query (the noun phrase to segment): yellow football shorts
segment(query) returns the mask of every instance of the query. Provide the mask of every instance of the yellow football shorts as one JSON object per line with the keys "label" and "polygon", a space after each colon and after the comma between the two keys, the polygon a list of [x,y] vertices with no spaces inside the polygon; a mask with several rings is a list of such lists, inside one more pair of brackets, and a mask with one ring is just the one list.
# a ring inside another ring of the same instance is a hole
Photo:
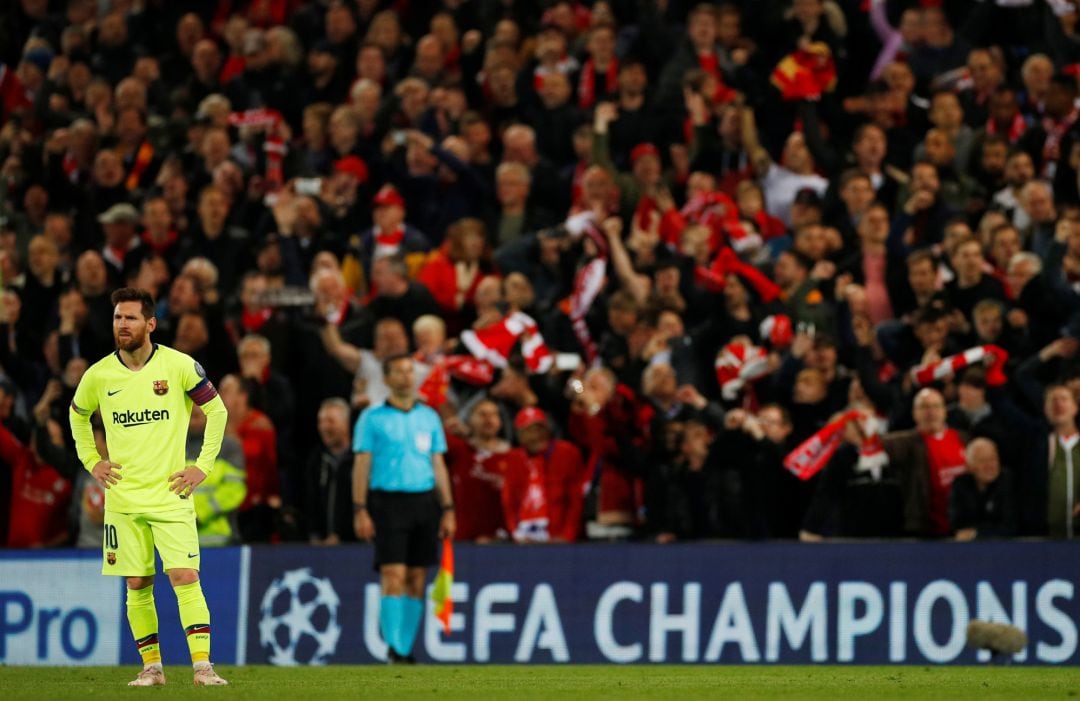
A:
{"label": "yellow football shorts", "polygon": [[161,555],[164,571],[180,568],[200,569],[200,553],[195,512],[191,509],[178,509],[158,513],[136,514],[125,514],[106,511],[104,520],[103,559],[102,574],[134,577],[155,575],[154,548]]}

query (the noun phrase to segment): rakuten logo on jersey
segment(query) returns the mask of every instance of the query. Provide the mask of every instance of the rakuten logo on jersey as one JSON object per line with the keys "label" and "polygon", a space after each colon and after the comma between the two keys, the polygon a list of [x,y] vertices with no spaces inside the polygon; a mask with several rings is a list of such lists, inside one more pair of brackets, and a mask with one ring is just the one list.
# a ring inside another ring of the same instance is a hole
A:
{"label": "rakuten logo on jersey", "polygon": [[169,410],[155,410],[145,409],[140,411],[134,411],[130,410],[119,412],[116,411],[112,412],[112,419],[113,423],[121,426],[128,427],[146,425],[158,421],[165,421],[169,420]]}

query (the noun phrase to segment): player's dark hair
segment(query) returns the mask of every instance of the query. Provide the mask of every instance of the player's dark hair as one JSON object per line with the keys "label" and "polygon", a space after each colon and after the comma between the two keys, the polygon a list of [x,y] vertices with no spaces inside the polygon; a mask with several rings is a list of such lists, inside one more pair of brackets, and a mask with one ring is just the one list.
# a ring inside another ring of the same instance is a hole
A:
{"label": "player's dark hair", "polygon": [[155,317],[155,303],[153,298],[149,292],[140,288],[128,287],[124,287],[113,292],[110,298],[113,307],[122,302],[137,302],[141,303],[141,311],[145,319],[148,320]]}
{"label": "player's dark hair", "polygon": [[405,359],[412,360],[412,354],[405,352],[391,355],[383,360],[382,367],[384,377],[389,374],[392,367],[395,363]]}

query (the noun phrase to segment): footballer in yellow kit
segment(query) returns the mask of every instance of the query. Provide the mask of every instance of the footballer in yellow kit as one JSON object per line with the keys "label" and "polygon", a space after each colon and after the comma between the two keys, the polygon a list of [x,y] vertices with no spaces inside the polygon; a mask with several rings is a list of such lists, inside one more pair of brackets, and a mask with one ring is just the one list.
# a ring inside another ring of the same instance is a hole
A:
{"label": "footballer in yellow kit", "polygon": [[[158,686],[164,684],[154,594],[154,551],[156,547],[175,592],[193,664],[195,685],[226,685],[210,664],[210,617],[199,579],[200,554],[192,492],[212,469],[221,444],[227,418],[226,408],[200,365],[187,354],[151,342],[150,335],[156,326],[153,299],[147,291],[125,287],[113,293],[113,331],[117,350],[88,368],[77,388],[68,414],[80,462],[106,490],[102,573],[127,578],[127,617],[145,667],[130,686]],[[194,465],[186,464],[185,447],[192,406],[197,403],[206,414],[207,423],[201,451]],[[97,450],[89,418],[96,411],[100,412],[109,457],[103,458]]]}

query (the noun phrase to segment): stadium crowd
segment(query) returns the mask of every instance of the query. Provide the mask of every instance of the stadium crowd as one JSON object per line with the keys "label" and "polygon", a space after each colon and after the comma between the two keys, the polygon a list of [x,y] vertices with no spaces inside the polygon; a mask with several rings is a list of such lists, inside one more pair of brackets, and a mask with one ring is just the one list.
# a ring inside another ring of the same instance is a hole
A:
{"label": "stadium crowd", "polygon": [[[749,0],[709,4],[672,0],[189,0],[13,0],[0,16],[0,541],[11,547],[100,546],[104,494],[76,460],[66,417],[74,388],[87,367],[112,351],[110,291],[126,284],[148,289],[158,301],[156,341],[191,354],[206,368],[230,411],[218,467],[195,495],[200,533],[206,543],[305,541],[329,545],[353,540],[351,430],[360,411],[386,399],[382,360],[412,352],[420,396],[443,416],[461,540],[526,542],[629,538],[665,542],[704,538],[1073,537],[1080,513],[1080,368],[1079,7],[1075,0]],[[190,436],[195,455],[203,422],[196,408]]]}

